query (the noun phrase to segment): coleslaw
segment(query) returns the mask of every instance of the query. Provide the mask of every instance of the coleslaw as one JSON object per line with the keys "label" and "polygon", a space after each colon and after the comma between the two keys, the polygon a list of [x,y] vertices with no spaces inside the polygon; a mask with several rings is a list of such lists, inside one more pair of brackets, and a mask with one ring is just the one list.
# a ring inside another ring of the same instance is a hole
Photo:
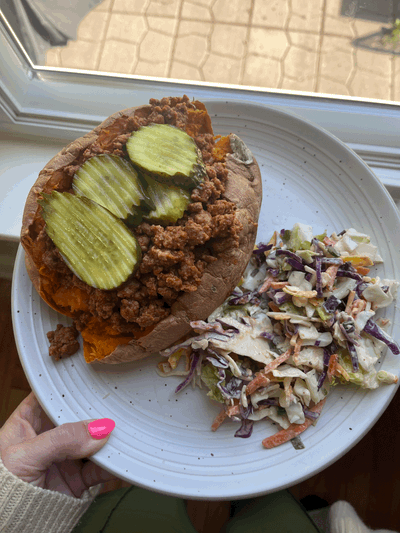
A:
{"label": "coleslaw", "polygon": [[313,236],[312,226],[296,223],[292,229],[274,233],[269,242],[257,244],[240,284],[220,307],[205,321],[191,322],[192,332],[190,337],[160,353],[164,357],[156,368],[161,376],[183,376],[183,380],[176,389],[176,394],[188,386],[206,386],[208,397],[224,405],[210,428],[214,431],[227,419],[235,420],[240,426],[235,433],[236,437],[247,438],[251,436],[255,422],[268,418],[283,429],[262,441],[264,448],[271,448],[293,439],[317,421],[330,390],[338,383],[355,385],[364,389],[374,389],[385,384],[396,384],[397,376],[383,370],[377,370],[376,364],[387,346],[396,355],[400,355],[400,346],[388,335],[389,319],[377,317],[377,312],[395,302],[399,281],[370,277],[370,268],[382,260],[375,245],[370,242],[370,237],[351,228],[338,234]]}

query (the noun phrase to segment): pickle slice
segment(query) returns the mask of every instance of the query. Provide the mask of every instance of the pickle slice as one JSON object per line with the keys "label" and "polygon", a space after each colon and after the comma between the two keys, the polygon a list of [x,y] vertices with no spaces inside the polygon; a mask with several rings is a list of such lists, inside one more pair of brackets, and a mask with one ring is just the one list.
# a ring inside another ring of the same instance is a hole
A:
{"label": "pickle slice", "polygon": [[150,222],[162,224],[174,223],[181,218],[190,202],[190,192],[184,189],[172,185],[168,185],[159,182],[146,175],[143,177],[147,183],[147,187],[146,191],[156,207],[148,213],[144,214],[144,219]]}
{"label": "pickle slice", "polygon": [[[76,194],[90,198],[110,211],[119,218],[126,219],[129,215],[136,216],[142,202],[149,204],[149,200],[146,195],[136,170],[129,162],[118,156],[103,154],[102,155],[94,156],[87,160],[79,169],[75,175],[72,183],[72,187]],[[152,208],[154,207],[151,203],[148,207]]]}
{"label": "pickle slice", "polygon": [[201,154],[192,138],[187,133],[172,125],[160,124],[150,124],[133,133],[128,140],[126,147],[130,158],[134,165],[138,166],[144,174],[149,174],[158,181],[190,189],[199,185],[204,180],[205,168]]}
{"label": "pickle slice", "polygon": [[83,281],[94,288],[108,290],[116,288],[126,281],[135,270],[141,259],[141,249],[138,241],[122,221],[106,209],[88,198],[64,192],[53,191],[51,195],[45,194],[39,202],[43,209],[42,215],[46,223],[45,230],[62,255],[69,268]]}

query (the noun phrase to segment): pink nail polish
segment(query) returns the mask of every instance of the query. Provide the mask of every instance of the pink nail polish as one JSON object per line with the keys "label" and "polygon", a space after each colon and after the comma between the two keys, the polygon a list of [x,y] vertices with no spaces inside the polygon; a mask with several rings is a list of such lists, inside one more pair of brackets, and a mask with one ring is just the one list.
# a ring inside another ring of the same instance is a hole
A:
{"label": "pink nail polish", "polygon": [[112,419],[106,418],[102,418],[104,419],[100,419],[92,421],[88,424],[88,430],[93,439],[100,440],[106,438],[113,430],[115,427],[115,423]]}

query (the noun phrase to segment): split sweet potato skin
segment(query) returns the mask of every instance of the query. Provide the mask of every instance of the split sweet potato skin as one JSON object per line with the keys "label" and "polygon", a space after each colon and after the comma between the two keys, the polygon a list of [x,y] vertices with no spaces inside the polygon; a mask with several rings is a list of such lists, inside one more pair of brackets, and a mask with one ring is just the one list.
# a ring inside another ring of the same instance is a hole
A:
{"label": "split sweet potato skin", "polygon": [[[85,358],[87,362],[99,361],[103,363],[114,364],[132,361],[146,357],[173,344],[190,331],[190,320],[206,319],[212,311],[223,302],[240,280],[254,246],[257,230],[257,223],[261,204],[262,190],[260,170],[255,160],[244,162],[233,153],[225,154],[225,163],[228,174],[223,198],[236,205],[236,216],[242,228],[239,234],[239,247],[226,250],[217,256],[217,260],[207,265],[196,291],[182,294],[172,305],[170,314],[153,327],[136,334],[134,339],[132,335],[116,334],[111,325],[102,326],[102,335],[92,335],[90,328],[81,330],[84,343]],[[35,241],[44,224],[37,201],[41,194],[66,185],[60,182],[66,179],[63,170],[67,165],[74,164],[85,150],[98,140],[105,130],[112,132],[113,128],[117,131],[121,123],[129,117],[147,116],[151,111],[151,106],[143,106],[118,112],[110,117],[91,132],[70,144],[46,165],[30,192],[25,206],[21,236],[21,242],[26,252],[26,261],[27,271],[38,293],[49,305],[62,314],[76,318],[76,311],[70,307],[62,307],[52,299],[51,278],[46,278],[46,271],[42,268],[40,255]],[[188,133],[194,135],[200,131],[204,133],[212,133],[211,122],[203,104],[196,102],[196,110],[201,116],[194,116],[186,126]],[[85,306],[84,295],[77,290],[76,297],[78,310]]]}

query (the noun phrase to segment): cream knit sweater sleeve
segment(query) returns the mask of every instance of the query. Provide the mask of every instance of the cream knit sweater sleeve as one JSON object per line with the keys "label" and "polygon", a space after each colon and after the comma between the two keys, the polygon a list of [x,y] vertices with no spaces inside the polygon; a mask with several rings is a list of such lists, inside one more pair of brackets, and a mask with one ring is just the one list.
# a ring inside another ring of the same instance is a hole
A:
{"label": "cream knit sweater sleeve", "polygon": [[70,533],[90,505],[101,487],[94,487],[85,492],[80,499],[53,491],[36,487],[21,480],[16,476],[8,471],[0,458],[0,533]]}

